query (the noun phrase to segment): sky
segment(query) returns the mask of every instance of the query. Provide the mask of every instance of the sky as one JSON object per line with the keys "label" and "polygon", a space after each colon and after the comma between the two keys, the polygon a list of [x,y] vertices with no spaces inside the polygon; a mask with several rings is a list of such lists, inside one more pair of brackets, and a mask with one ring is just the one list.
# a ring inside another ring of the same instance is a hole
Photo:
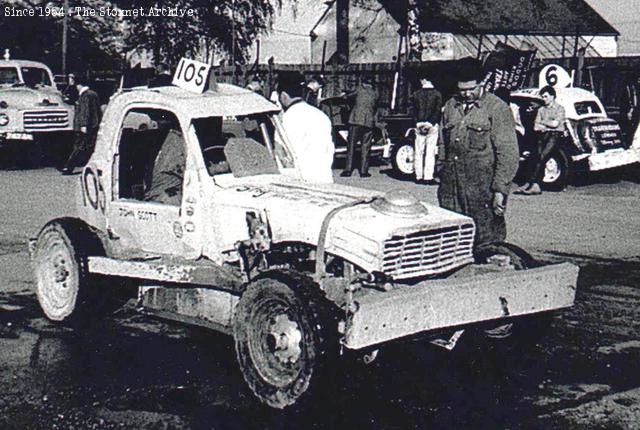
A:
{"label": "sky", "polygon": [[622,34],[619,38],[618,55],[640,55],[640,0],[584,0]]}

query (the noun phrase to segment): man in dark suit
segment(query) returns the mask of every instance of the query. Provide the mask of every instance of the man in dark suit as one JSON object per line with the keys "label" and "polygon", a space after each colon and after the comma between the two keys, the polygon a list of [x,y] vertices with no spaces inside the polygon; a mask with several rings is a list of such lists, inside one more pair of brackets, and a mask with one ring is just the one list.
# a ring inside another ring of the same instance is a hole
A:
{"label": "man in dark suit", "polygon": [[355,148],[358,142],[361,142],[361,152],[360,177],[369,177],[368,169],[369,157],[369,153],[373,137],[373,132],[376,120],[375,116],[377,107],[377,93],[373,86],[373,81],[371,77],[365,77],[362,81],[361,85],[353,92],[345,95],[345,98],[354,98],[354,104],[349,117],[349,134],[347,156],[344,169],[340,176],[346,177],[351,175],[354,168],[354,162]]}
{"label": "man in dark suit", "polygon": [[72,174],[75,167],[85,165],[92,153],[95,145],[95,141],[102,114],[98,94],[89,88],[87,81],[84,77],[79,76],[76,79],[77,90],[79,95],[75,105],[74,124],[74,148],[69,158],[62,169],[63,174]]}

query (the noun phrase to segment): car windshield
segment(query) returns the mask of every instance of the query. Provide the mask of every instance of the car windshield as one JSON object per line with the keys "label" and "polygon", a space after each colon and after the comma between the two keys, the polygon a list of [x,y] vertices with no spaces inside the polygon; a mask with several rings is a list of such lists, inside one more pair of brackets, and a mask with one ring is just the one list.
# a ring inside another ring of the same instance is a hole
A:
{"label": "car windshield", "polygon": [[578,102],[574,104],[575,110],[578,115],[595,114],[599,114],[603,112],[595,101],[585,101],[583,102]]}
{"label": "car windshield", "polygon": [[12,85],[20,82],[18,73],[17,68],[13,67],[0,67],[0,85],[5,85],[7,84]]}
{"label": "car windshield", "polygon": [[209,174],[213,176],[225,173],[231,173],[236,177],[279,173],[279,167],[292,167],[292,158],[279,138],[274,124],[269,114],[261,113],[246,116],[218,117],[208,117],[193,119],[192,121]]}
{"label": "car windshield", "polygon": [[22,67],[21,70],[25,85],[29,87],[34,87],[39,85],[46,86],[52,86],[51,80],[49,74],[45,69],[37,67]]}

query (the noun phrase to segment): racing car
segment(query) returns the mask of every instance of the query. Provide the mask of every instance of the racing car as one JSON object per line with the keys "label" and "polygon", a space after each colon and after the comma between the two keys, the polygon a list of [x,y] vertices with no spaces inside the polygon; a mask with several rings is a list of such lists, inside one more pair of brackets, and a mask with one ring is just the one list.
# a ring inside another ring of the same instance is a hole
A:
{"label": "racing car", "polygon": [[[105,111],[93,155],[78,178],[76,198],[78,217],[52,218],[30,242],[38,301],[45,315],[53,322],[81,326],[101,317],[118,285],[125,281],[138,286],[137,304],[143,313],[218,330],[233,336],[237,359],[247,385],[259,400],[274,408],[284,408],[307,396],[321,380],[327,361],[338,360],[345,348],[373,359],[380,347],[392,341],[425,335],[436,345],[452,350],[465,332],[509,335],[528,318],[541,317],[574,304],[579,267],[569,263],[538,266],[520,249],[504,243],[474,253],[475,224],[471,218],[430,205],[402,192],[385,193],[337,184],[304,183],[275,105],[250,90],[219,83],[203,89],[191,80],[184,85],[124,91],[112,97]],[[173,188],[170,202],[157,200],[149,192],[155,185],[154,167],[169,137],[179,135],[184,156],[173,176],[181,178],[180,187]],[[206,76],[209,65],[191,61],[179,67],[189,77]],[[248,118],[251,123],[250,132],[240,125]]]}

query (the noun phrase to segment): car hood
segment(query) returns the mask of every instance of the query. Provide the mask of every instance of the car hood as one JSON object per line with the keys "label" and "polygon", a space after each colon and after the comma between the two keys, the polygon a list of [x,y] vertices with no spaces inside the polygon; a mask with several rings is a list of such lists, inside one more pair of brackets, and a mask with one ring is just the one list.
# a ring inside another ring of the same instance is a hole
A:
{"label": "car hood", "polygon": [[[266,219],[274,242],[302,242],[318,246],[324,233],[325,246],[327,251],[344,257],[367,270],[380,270],[384,244],[392,238],[404,237],[445,228],[457,228],[464,225],[473,236],[473,221],[469,218],[414,199],[405,192],[396,190],[384,193],[336,184],[311,184],[288,178],[273,176],[279,179],[262,182],[240,183],[218,195],[218,203],[227,207],[229,216],[242,222],[225,224],[225,231],[231,235],[226,242],[230,245],[231,238],[248,237],[245,215],[252,211]],[[231,224],[235,224],[239,229],[231,228]],[[324,223],[327,231],[322,232]],[[405,203],[410,203],[410,209]]]}
{"label": "car hood", "polygon": [[9,108],[15,108],[20,109],[36,107],[43,107],[42,103],[45,99],[60,106],[67,107],[63,103],[61,95],[55,88],[49,87],[30,88],[26,87],[11,87],[7,88],[0,88],[0,101],[4,101],[8,104]]}

